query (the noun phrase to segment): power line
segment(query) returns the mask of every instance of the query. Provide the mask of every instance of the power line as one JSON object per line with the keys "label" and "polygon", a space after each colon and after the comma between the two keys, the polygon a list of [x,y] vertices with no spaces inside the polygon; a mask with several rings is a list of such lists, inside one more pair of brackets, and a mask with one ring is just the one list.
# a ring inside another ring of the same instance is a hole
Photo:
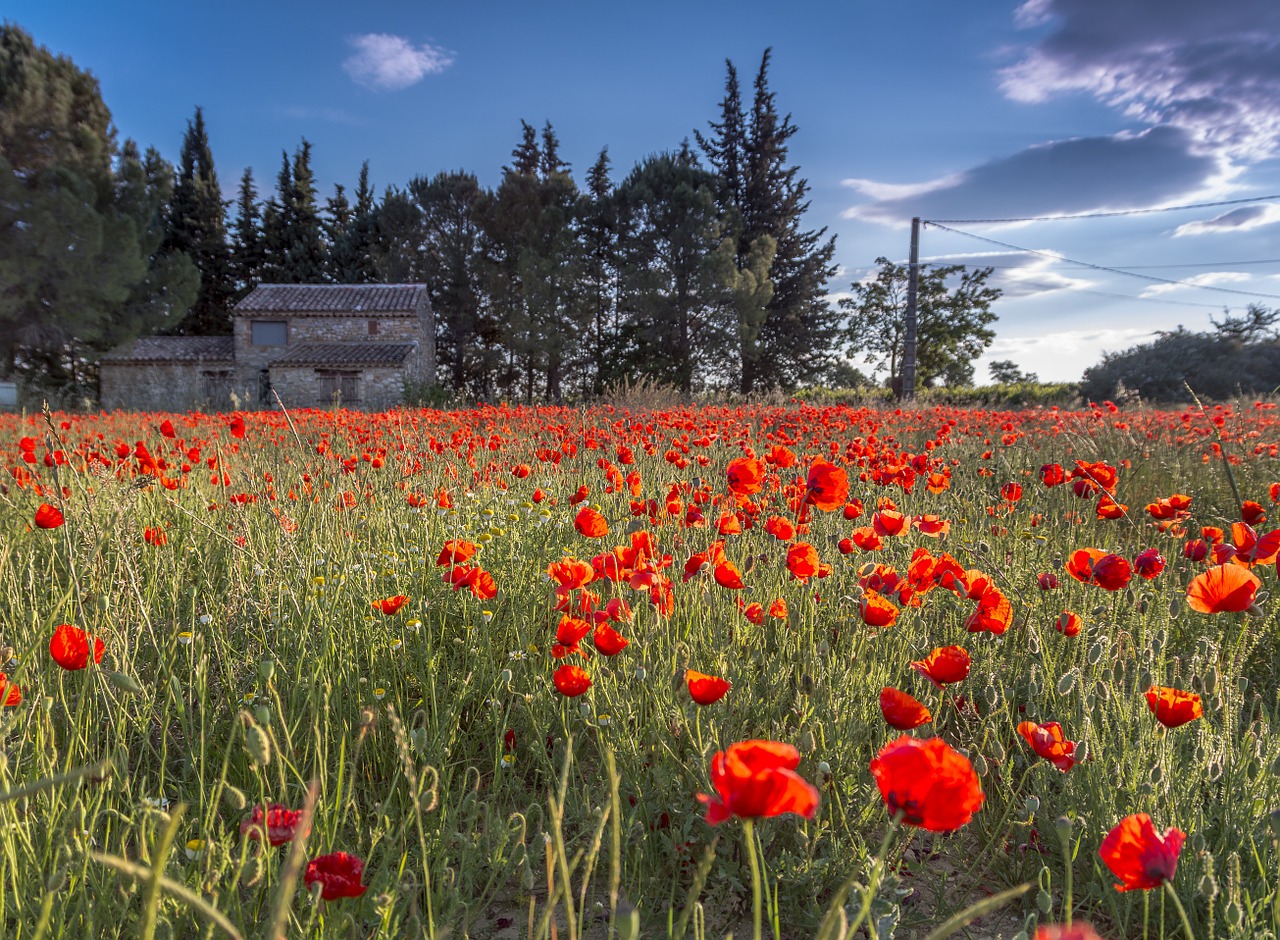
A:
{"label": "power line", "polygon": [[990,224],[1087,219],[1138,215],[1239,205],[1280,199],[1280,194],[1238,199],[1154,208],[1109,211],[1064,215],[1032,217],[988,219],[962,219],[922,220],[926,225],[953,224]]}
{"label": "power line", "polygon": [[1280,300],[1280,295],[1255,292],[1164,278],[1072,259],[1046,251],[1027,248],[957,229],[951,228],[944,224],[932,221],[924,223],[939,229],[1001,247],[1048,258],[1058,262],[1152,282],[1251,297]]}

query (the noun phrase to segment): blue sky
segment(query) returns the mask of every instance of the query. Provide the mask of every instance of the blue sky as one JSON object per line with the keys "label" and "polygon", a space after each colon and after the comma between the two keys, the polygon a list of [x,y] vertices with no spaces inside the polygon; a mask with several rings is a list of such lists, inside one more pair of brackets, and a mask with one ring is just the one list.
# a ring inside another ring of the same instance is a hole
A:
{"label": "blue sky", "polygon": [[[1280,5],[1271,0],[973,0],[767,4],[751,2],[550,3],[294,2],[159,4],[122,0],[10,0],[3,15],[98,76],[120,133],[175,158],[194,106],[203,106],[226,199],[246,165],[269,190],[282,157],[307,136],[324,195],[338,182],[351,186],[365,158],[378,187],[461,167],[493,185],[519,137],[520,121],[553,123],[576,173],[583,173],[607,144],[619,179],[646,153],[672,148],[716,116],[728,57],[748,85],[765,47],[774,48],[770,85],[799,128],[790,154],[812,185],[809,224],[838,234],[836,294],[869,273],[876,257],[906,258],[909,218],[986,219],[1154,208],[1280,194]],[[1106,349],[1119,349],[1178,324],[1207,328],[1209,315],[1254,302],[1280,307],[1280,263],[1245,264],[1280,259],[1279,201],[1088,220],[952,226],[1042,254],[1022,253],[930,227],[922,238],[923,259],[992,264],[1006,295],[998,304],[997,340],[984,360],[1011,359],[1045,379],[1074,379]],[[1066,264],[1061,258],[1139,270],[1140,274],[1198,283],[1219,290],[1162,284]]]}

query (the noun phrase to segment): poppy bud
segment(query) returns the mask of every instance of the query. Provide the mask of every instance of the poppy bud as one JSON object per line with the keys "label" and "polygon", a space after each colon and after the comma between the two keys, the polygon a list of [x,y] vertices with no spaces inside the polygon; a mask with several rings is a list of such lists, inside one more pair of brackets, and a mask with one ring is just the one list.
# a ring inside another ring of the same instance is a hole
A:
{"label": "poppy bud", "polygon": [[110,672],[107,677],[113,686],[122,691],[132,694],[141,694],[143,691],[142,687],[135,678],[124,673],[118,672]]}
{"label": "poppy bud", "polygon": [[229,784],[224,784],[223,797],[232,810],[237,811],[243,810],[247,803],[247,799],[245,793],[241,790]]}
{"label": "poppy bud", "polygon": [[241,715],[247,726],[245,732],[245,748],[254,763],[260,767],[266,767],[270,762],[271,756],[270,741],[265,731],[246,713],[242,712]]}
{"label": "poppy bud", "polygon": [[1073,826],[1072,820],[1066,816],[1059,816],[1054,823],[1055,830],[1060,840],[1066,840],[1070,838]]}
{"label": "poppy bud", "polygon": [[247,862],[240,879],[240,883],[242,887],[247,888],[251,887],[259,883],[262,879],[264,867],[261,854],[254,854]]}
{"label": "poppy bud", "polygon": [[258,672],[261,679],[264,684],[269,684],[274,676],[275,666],[275,661],[267,656],[260,661]]}
{"label": "poppy bud", "polygon": [[513,679],[513,672],[509,669],[504,669],[500,674],[500,682],[504,685],[510,684]]}
{"label": "poppy bud", "polygon": [[1028,795],[1024,802],[1024,808],[1028,816],[1034,816],[1038,811],[1040,806],[1040,802],[1038,797],[1034,795]]}

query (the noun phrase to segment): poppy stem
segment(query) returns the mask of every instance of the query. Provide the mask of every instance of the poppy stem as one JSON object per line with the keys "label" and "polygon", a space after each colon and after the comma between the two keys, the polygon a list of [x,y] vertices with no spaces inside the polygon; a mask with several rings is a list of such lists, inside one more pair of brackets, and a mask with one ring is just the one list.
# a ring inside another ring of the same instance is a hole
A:
{"label": "poppy stem", "polygon": [[744,832],[751,875],[753,904],[753,934],[754,940],[762,940],[762,883],[754,836],[754,821],[748,817],[744,822]]}
{"label": "poppy stem", "polygon": [[1166,880],[1164,884],[1168,894],[1172,900],[1181,920],[1186,940],[1194,940],[1194,933],[1191,927],[1187,913],[1183,905],[1171,883]]}

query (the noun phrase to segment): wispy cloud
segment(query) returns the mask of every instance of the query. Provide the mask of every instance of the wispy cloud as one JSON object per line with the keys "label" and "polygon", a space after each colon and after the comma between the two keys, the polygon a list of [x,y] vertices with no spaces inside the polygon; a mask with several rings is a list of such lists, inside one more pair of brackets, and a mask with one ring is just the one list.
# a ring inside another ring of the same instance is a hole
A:
{"label": "wispy cloud", "polygon": [[906,225],[913,215],[928,218],[995,218],[1066,215],[1092,211],[1140,208],[1178,203],[1192,193],[1210,194],[1219,191],[1231,174],[1224,160],[1214,155],[1195,152],[1194,141],[1182,128],[1156,127],[1143,132],[1067,139],[1037,145],[959,173],[917,184],[892,184],[863,180],[845,180],[845,184],[875,200],[846,209],[844,217],[897,226]]}
{"label": "wispy cloud", "polygon": [[1250,164],[1280,153],[1280,5],[1271,0],[1233,0],[1222,4],[1197,0],[1128,0],[1118,3],[1095,0],[1031,0],[1020,7],[1015,18],[1019,26],[1048,29],[1021,60],[1002,72],[1002,88],[1011,99],[1035,103],[1060,94],[1084,93],[1147,125],[1168,125],[1186,130],[1202,149]]}
{"label": "wispy cloud", "polygon": [[343,62],[343,68],[357,83],[376,90],[399,90],[415,84],[428,75],[440,73],[454,63],[454,56],[449,51],[429,43],[415,45],[404,37],[382,33],[370,33],[349,38],[349,43],[357,51]]}
{"label": "wispy cloud", "polygon": [[1280,221],[1280,204],[1264,204],[1241,207],[1207,220],[1198,220],[1180,225],[1173,233],[1174,237],[1178,237],[1227,232],[1243,232]]}
{"label": "wispy cloud", "polygon": [[1241,272],[1221,271],[1217,272],[1207,272],[1183,279],[1183,283],[1177,284],[1158,284],[1144,289],[1139,296],[1145,298],[1151,298],[1178,291],[1190,289],[1197,287],[1204,287],[1245,282],[1249,281],[1251,276]]}

